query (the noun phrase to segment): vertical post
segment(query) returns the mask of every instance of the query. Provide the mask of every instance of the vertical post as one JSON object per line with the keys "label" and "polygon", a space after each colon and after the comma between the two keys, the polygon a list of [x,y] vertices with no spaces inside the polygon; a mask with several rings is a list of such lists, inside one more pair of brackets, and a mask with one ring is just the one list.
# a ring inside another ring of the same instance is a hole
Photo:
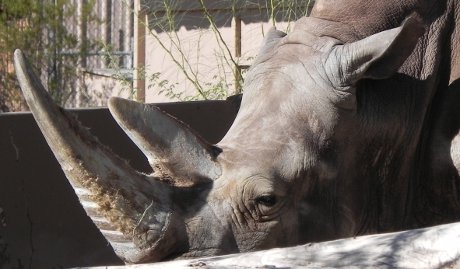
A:
{"label": "vertical post", "polygon": [[[47,78],[48,82],[47,81],[48,86],[51,85],[55,85],[53,82],[55,82],[59,83],[60,81],[58,75],[58,68],[57,64],[58,60],[58,51],[57,44],[60,40],[58,42],[58,36],[57,38],[58,31],[56,26],[52,26],[48,28],[48,38],[49,46],[51,43],[52,53],[52,57],[48,58],[48,74]],[[47,90],[51,91],[54,96],[53,97],[57,96],[56,89],[58,89],[61,87],[57,84],[56,87],[54,87]],[[54,8],[58,9],[57,5],[57,1],[55,0],[54,1]],[[62,22],[62,19],[59,15],[60,22]]]}
{"label": "vertical post", "polygon": [[145,44],[146,40],[145,38],[146,34],[146,27],[148,27],[148,20],[147,11],[141,7],[141,0],[136,0],[135,9],[134,28],[134,87],[136,90],[136,99],[141,102],[145,102],[145,89],[146,85],[145,80],[145,55],[146,48]]}
{"label": "vertical post", "polygon": [[[106,4],[105,8],[106,8],[105,16],[106,20],[105,34],[105,42],[107,45],[112,44],[113,44],[112,39],[112,0],[106,0]],[[110,61],[110,57],[107,57],[105,60],[105,64],[106,68],[110,66],[111,62]]]}
{"label": "vertical post", "polygon": [[[125,44],[124,37],[125,33],[124,33],[123,29],[119,29],[119,39],[118,43],[119,51],[124,53],[125,51]],[[118,66],[123,69],[126,68],[124,59],[125,57],[124,55],[120,55],[118,63]]]}
{"label": "vertical post", "polygon": [[87,11],[87,0],[83,0],[81,1],[80,12],[80,34],[81,46],[80,51],[81,65],[82,69],[87,67],[87,60],[86,55],[88,46],[87,35],[87,25],[88,21],[87,20],[88,16]]}
{"label": "vertical post", "polygon": [[[238,57],[237,58],[241,57],[241,18],[238,16],[234,16],[235,32],[235,57]],[[235,93],[237,94],[241,93],[241,82],[242,78],[241,73],[241,69],[239,65],[236,65],[234,74],[235,78]]]}
{"label": "vertical post", "polygon": [[241,18],[239,17],[234,17],[235,27],[235,56],[237,57],[241,57]]}
{"label": "vertical post", "polygon": [[[87,0],[80,0],[82,1],[77,1],[79,14],[78,18],[79,24],[79,30],[78,35],[80,39],[80,50],[79,54],[80,66],[83,71],[87,68],[88,39],[88,32],[87,34],[88,26],[88,10],[87,6],[88,4]],[[75,102],[73,105],[76,107],[80,107],[84,106],[85,102],[85,87],[84,78],[82,77],[76,81],[76,85]]]}
{"label": "vertical post", "polygon": [[[129,24],[127,30],[126,28],[127,36],[127,46],[125,47],[129,48],[130,55],[127,58],[127,66],[130,70],[134,68],[134,54],[135,48],[134,44],[135,44],[134,40],[135,25],[134,21],[136,16],[135,9],[135,2],[134,0],[130,0],[130,5],[128,9]],[[134,80],[131,81],[131,86],[134,87]]]}

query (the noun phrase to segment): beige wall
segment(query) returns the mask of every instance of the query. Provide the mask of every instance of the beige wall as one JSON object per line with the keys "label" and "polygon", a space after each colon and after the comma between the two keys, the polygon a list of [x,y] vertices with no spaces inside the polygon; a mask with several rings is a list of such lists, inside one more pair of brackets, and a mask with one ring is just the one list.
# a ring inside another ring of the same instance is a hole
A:
{"label": "beige wall", "polygon": [[[187,29],[183,25],[176,33],[155,31],[155,29],[147,29],[145,38],[146,42],[145,73],[146,81],[145,102],[155,103],[187,100],[191,98],[202,99],[191,81],[187,79],[182,70],[164,48],[160,46],[155,36],[170,50],[174,58],[184,66],[186,71],[203,86],[205,90],[222,82],[226,85],[226,96],[233,95],[236,87],[233,71],[233,65],[230,61],[226,62],[225,57],[229,59],[226,49],[221,48],[222,43],[217,41],[215,33],[210,28],[202,29]],[[246,23],[242,22],[241,29],[241,57],[235,57],[235,32],[234,21],[228,26],[222,27],[218,29],[238,65],[250,65],[257,54],[265,33],[274,25],[270,22]],[[111,96],[135,97],[135,92],[131,91],[126,83],[121,83],[115,78],[111,78],[98,72],[91,74],[87,72],[85,76],[85,82],[89,90],[100,101],[92,101],[96,105],[106,105],[105,99]],[[289,29],[290,24],[285,22],[276,23],[278,29]],[[167,89],[171,89],[171,84],[175,94],[182,93],[181,97],[167,96]],[[180,53],[174,45],[172,40],[182,48]],[[182,59],[181,52],[187,59],[188,65]],[[159,74],[157,79],[153,81],[154,74]]]}
{"label": "beige wall", "polygon": [[[187,57],[191,68],[187,71],[192,71],[197,75],[197,79],[206,90],[220,82],[225,82],[227,89],[227,95],[234,95],[235,85],[234,76],[232,70],[233,64],[225,61],[223,55],[229,59],[226,49],[221,50],[222,43],[217,41],[216,36],[211,29],[188,29],[182,27],[176,32],[182,46],[182,53]],[[160,73],[160,79],[169,81],[168,85],[175,85],[176,92],[184,92],[183,97],[188,97],[197,96],[198,92],[193,85],[186,77],[176,63],[172,60],[170,55],[161,47],[153,36],[156,35],[166,44],[168,48],[173,48],[170,39],[171,33],[158,33],[151,29],[151,34],[147,33],[146,44],[146,62],[147,78],[155,73]],[[265,32],[272,27],[272,23],[267,22],[251,23],[246,24],[242,21],[241,30],[242,41],[241,48],[242,55],[238,58],[235,57],[235,33],[234,20],[229,27],[221,27],[219,30],[232,55],[239,65],[250,65],[257,54],[263,39]],[[167,102],[173,100],[160,91],[166,87],[161,87],[156,83],[152,83],[152,81],[146,81],[146,102]],[[277,28],[284,29],[288,27],[288,23],[277,23]],[[174,57],[180,60],[180,54],[177,50],[172,49]]]}
{"label": "beige wall", "polygon": [[[183,70],[206,91],[215,88],[224,89],[218,94],[209,97],[222,99],[235,93],[234,63],[230,61],[230,54],[238,65],[250,65],[257,54],[265,33],[273,26],[267,7],[267,1],[243,1],[247,6],[239,8],[236,13],[241,17],[241,57],[235,56],[235,22],[232,16],[232,10],[225,6],[226,1],[204,1],[214,19],[222,39],[221,41],[203,17],[203,13],[197,1],[177,0],[176,31],[161,31],[155,25],[156,16],[161,17],[164,13],[162,1],[150,0],[97,0],[92,14],[101,20],[103,24],[92,23],[88,24],[86,36],[90,39],[99,40],[112,44],[115,50],[131,51],[133,55],[131,59],[133,66],[123,66],[124,71],[132,70],[134,81],[134,90],[126,82],[120,83],[119,77],[106,74],[116,74],[119,70],[106,65],[103,56],[87,56],[87,65],[82,68],[84,80],[80,87],[86,90],[77,99],[76,106],[84,106],[85,102],[90,106],[106,105],[106,100],[111,96],[135,97],[140,78],[135,70],[144,69],[142,61],[145,61],[145,88],[145,98],[145,102],[165,102],[195,99],[203,99],[192,82],[184,74]],[[277,29],[289,31],[293,24],[284,21],[295,19],[282,15],[276,18]],[[73,18],[69,20],[72,31],[81,36],[81,23]],[[145,22],[136,20],[143,11],[148,13],[148,27]],[[107,27],[108,16],[107,9],[111,6],[111,27]],[[125,35],[122,48],[118,39],[122,31]],[[143,55],[140,44],[145,44],[145,57],[137,58]],[[137,34],[138,24],[146,33]],[[111,32],[111,40],[107,39],[108,28]],[[73,0],[79,8],[81,1]],[[89,99],[79,98],[91,94]],[[130,14],[129,10],[134,7],[135,12]],[[306,5],[305,0],[299,4]],[[303,12],[295,15],[302,16]]]}

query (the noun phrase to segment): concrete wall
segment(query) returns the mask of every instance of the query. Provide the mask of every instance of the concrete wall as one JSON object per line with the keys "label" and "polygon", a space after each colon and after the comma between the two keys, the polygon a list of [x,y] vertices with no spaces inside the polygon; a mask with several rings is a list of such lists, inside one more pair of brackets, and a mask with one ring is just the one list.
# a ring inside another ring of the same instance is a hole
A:
{"label": "concrete wall", "polygon": [[[113,265],[122,263],[80,206],[77,199],[30,113],[0,114],[0,269],[21,268],[65,268],[81,266]],[[238,100],[230,101],[195,102],[162,104],[160,107],[187,123],[209,141],[215,143],[224,135],[233,121],[239,106]],[[74,111],[82,123],[90,128],[91,132],[97,136],[101,142],[112,148],[114,152],[127,159],[136,169],[146,172],[150,170],[147,162],[136,147],[116,124],[105,107],[100,109],[78,110]]]}

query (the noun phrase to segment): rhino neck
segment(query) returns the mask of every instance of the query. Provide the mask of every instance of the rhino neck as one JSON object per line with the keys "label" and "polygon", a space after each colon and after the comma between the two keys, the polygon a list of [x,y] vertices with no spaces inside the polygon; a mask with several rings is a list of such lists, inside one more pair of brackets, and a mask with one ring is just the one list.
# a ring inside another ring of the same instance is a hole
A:
{"label": "rhino neck", "polygon": [[[448,64],[438,55],[448,55],[440,41],[447,40],[446,32],[440,31],[435,34],[429,31],[422,41],[429,46],[423,57],[416,51],[402,67],[399,74],[385,81],[363,81],[357,91],[359,127],[359,138],[355,143],[360,146],[356,153],[356,162],[355,166],[360,173],[354,176],[364,180],[366,197],[362,210],[360,227],[357,233],[377,232],[423,226],[433,223],[438,223],[457,210],[452,207],[452,203],[440,195],[444,191],[452,192],[451,186],[446,182],[440,182],[452,177],[452,161],[446,160],[450,150],[449,141],[439,126],[446,125],[446,117],[437,111],[446,110],[444,105],[449,96],[446,92],[449,71]],[[450,171],[443,175],[433,171],[433,166],[439,167],[437,170]],[[426,204],[435,204],[440,205],[432,210],[426,209]],[[428,197],[438,197],[436,201],[427,201]],[[446,146],[441,150],[439,146],[440,141]],[[442,163],[437,162],[442,159]]]}

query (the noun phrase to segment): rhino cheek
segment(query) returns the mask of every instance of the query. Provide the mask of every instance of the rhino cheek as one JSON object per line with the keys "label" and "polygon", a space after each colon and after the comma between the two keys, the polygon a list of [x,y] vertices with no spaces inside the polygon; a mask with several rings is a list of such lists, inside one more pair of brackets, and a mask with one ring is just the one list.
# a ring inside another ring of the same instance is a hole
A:
{"label": "rhino cheek", "polygon": [[241,252],[245,252],[266,249],[276,247],[280,247],[293,245],[299,242],[298,233],[299,228],[298,223],[298,216],[294,209],[282,208],[286,211],[280,214],[276,219],[268,221],[259,222],[252,219],[245,219],[245,222],[233,222],[232,227],[235,240],[238,246],[238,250]]}

